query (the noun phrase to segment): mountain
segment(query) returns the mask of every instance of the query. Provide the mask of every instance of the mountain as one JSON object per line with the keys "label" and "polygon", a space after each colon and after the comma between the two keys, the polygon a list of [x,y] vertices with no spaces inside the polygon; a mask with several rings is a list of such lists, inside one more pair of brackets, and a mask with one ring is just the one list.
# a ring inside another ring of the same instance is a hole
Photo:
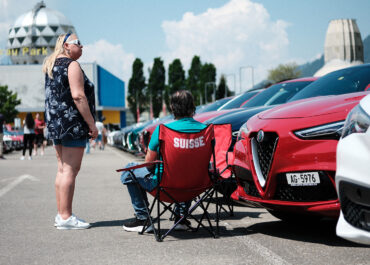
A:
{"label": "mountain", "polygon": [[[313,76],[315,72],[319,70],[324,64],[324,55],[321,56],[321,57],[311,62],[309,62],[299,66],[298,67],[301,72],[301,77],[304,77]],[[364,54],[364,63],[370,63],[370,35],[369,35],[363,40]]]}
{"label": "mountain", "polygon": [[321,57],[311,62],[298,66],[298,68],[301,72],[301,77],[309,77],[314,75],[314,73],[318,71],[324,64],[324,55],[321,55]]}

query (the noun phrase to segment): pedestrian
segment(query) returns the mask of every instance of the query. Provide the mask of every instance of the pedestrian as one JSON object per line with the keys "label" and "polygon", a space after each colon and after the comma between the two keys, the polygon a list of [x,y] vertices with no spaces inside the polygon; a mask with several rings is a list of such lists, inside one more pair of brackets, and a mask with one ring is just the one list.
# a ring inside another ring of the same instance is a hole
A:
{"label": "pedestrian", "polygon": [[[135,219],[122,225],[125,231],[142,231],[144,225],[148,217],[145,204],[148,205],[148,201],[146,191],[151,191],[158,185],[157,178],[158,180],[157,172],[151,172],[153,168],[148,169],[144,167],[134,172],[140,186],[140,189],[134,181],[130,173],[126,171],[121,176],[121,180],[127,187],[135,213]],[[192,94],[186,90],[180,90],[173,94],[170,99],[170,108],[176,120],[165,125],[169,128],[181,132],[188,132],[190,133],[199,132],[207,126],[193,119],[195,111],[195,106]],[[159,159],[159,127],[158,125],[153,133],[149,144],[147,153],[145,158],[145,162],[151,162]],[[175,210],[177,216],[175,218],[175,223],[184,215],[183,208],[188,209],[190,205],[190,201],[185,203],[181,203],[183,207],[176,207]],[[184,219],[174,228],[177,230],[186,230],[189,225],[190,227],[190,221]],[[137,163],[129,163],[126,167],[135,165]],[[151,226],[145,231],[149,232],[153,229]],[[144,197],[143,199],[141,193]]]}
{"label": "pedestrian", "polygon": [[[100,150],[104,150],[104,144],[103,139],[105,135],[106,130],[104,126],[103,121],[106,118],[102,118],[100,121],[96,121],[96,126],[98,130],[98,136],[96,140],[96,144],[97,142]],[[95,146],[94,144],[94,148],[95,150]]]}
{"label": "pedestrian", "polygon": [[35,135],[34,152],[34,156],[38,155],[37,154],[38,145],[40,145],[41,149],[41,155],[44,155],[44,149],[46,144],[45,140],[44,135],[45,122],[40,118],[40,114],[38,113],[36,113],[35,124]]}
{"label": "pedestrian", "polygon": [[1,112],[0,115],[0,159],[5,159],[5,157],[3,155],[3,142],[4,128],[3,128],[5,121],[4,115]]}
{"label": "pedestrian", "polygon": [[29,153],[28,160],[32,160],[32,151],[34,143],[35,135],[35,123],[33,118],[32,113],[28,112],[24,121],[23,122],[24,127],[23,146],[22,156],[21,156],[20,160],[24,160],[27,147],[28,147],[29,151]]}
{"label": "pedestrian", "polygon": [[82,44],[75,34],[69,33],[58,36],[54,52],[44,60],[43,71],[45,75],[45,119],[49,138],[53,141],[54,148],[55,148],[58,166],[55,183],[56,200],[58,212],[56,216],[54,225],[59,229],[85,229],[91,226],[88,222],[78,218],[72,212],[72,204],[75,187],[75,183],[76,177],[80,169],[86,143],[89,138],[96,139],[98,131],[95,125],[95,104],[94,85],[89,81],[76,60],[82,55]]}

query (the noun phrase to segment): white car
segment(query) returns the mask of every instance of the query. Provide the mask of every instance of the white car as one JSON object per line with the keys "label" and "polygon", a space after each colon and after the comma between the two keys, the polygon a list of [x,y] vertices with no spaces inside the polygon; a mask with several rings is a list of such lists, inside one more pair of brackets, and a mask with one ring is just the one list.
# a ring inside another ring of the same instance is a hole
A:
{"label": "white car", "polygon": [[340,217],[337,224],[336,231],[337,235],[351,241],[364,244],[370,244],[370,128],[370,94],[360,101],[360,103],[349,113],[344,126],[342,136],[337,147],[337,160],[336,185],[341,205]]}

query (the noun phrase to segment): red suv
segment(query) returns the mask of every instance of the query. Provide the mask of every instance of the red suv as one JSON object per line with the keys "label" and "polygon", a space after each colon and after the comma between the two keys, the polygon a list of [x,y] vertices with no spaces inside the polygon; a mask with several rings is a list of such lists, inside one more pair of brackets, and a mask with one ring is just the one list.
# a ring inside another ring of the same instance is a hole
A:
{"label": "red suv", "polygon": [[[291,101],[298,100],[266,111],[254,116],[240,128],[238,139],[234,149],[234,156],[233,169],[237,179],[238,187],[232,195],[233,199],[248,205],[256,205],[264,207],[274,216],[283,220],[295,220],[305,218],[309,215],[321,217],[338,217],[340,208],[337,194],[335,188],[336,148],[347,114],[368,92],[350,93],[357,91],[363,91],[367,89],[370,82],[370,64],[337,71],[321,78],[298,93]],[[344,94],[335,96],[325,96],[300,100],[300,94],[319,89],[322,95],[329,94]]]}

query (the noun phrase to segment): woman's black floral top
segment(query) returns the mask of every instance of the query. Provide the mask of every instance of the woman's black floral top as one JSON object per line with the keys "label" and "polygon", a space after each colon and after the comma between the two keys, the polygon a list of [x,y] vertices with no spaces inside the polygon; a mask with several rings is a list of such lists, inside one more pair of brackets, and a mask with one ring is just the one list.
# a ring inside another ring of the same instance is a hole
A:
{"label": "woman's black floral top", "polygon": [[[68,66],[74,60],[67,58],[57,58],[53,70],[53,79],[50,79],[46,73],[45,82],[45,119],[47,127],[49,139],[77,139],[88,136],[89,128],[87,124],[78,110],[73,100],[70,89],[68,78]],[[83,71],[84,79],[84,90],[89,106],[92,115],[95,119],[95,102],[94,85],[89,80]]]}

